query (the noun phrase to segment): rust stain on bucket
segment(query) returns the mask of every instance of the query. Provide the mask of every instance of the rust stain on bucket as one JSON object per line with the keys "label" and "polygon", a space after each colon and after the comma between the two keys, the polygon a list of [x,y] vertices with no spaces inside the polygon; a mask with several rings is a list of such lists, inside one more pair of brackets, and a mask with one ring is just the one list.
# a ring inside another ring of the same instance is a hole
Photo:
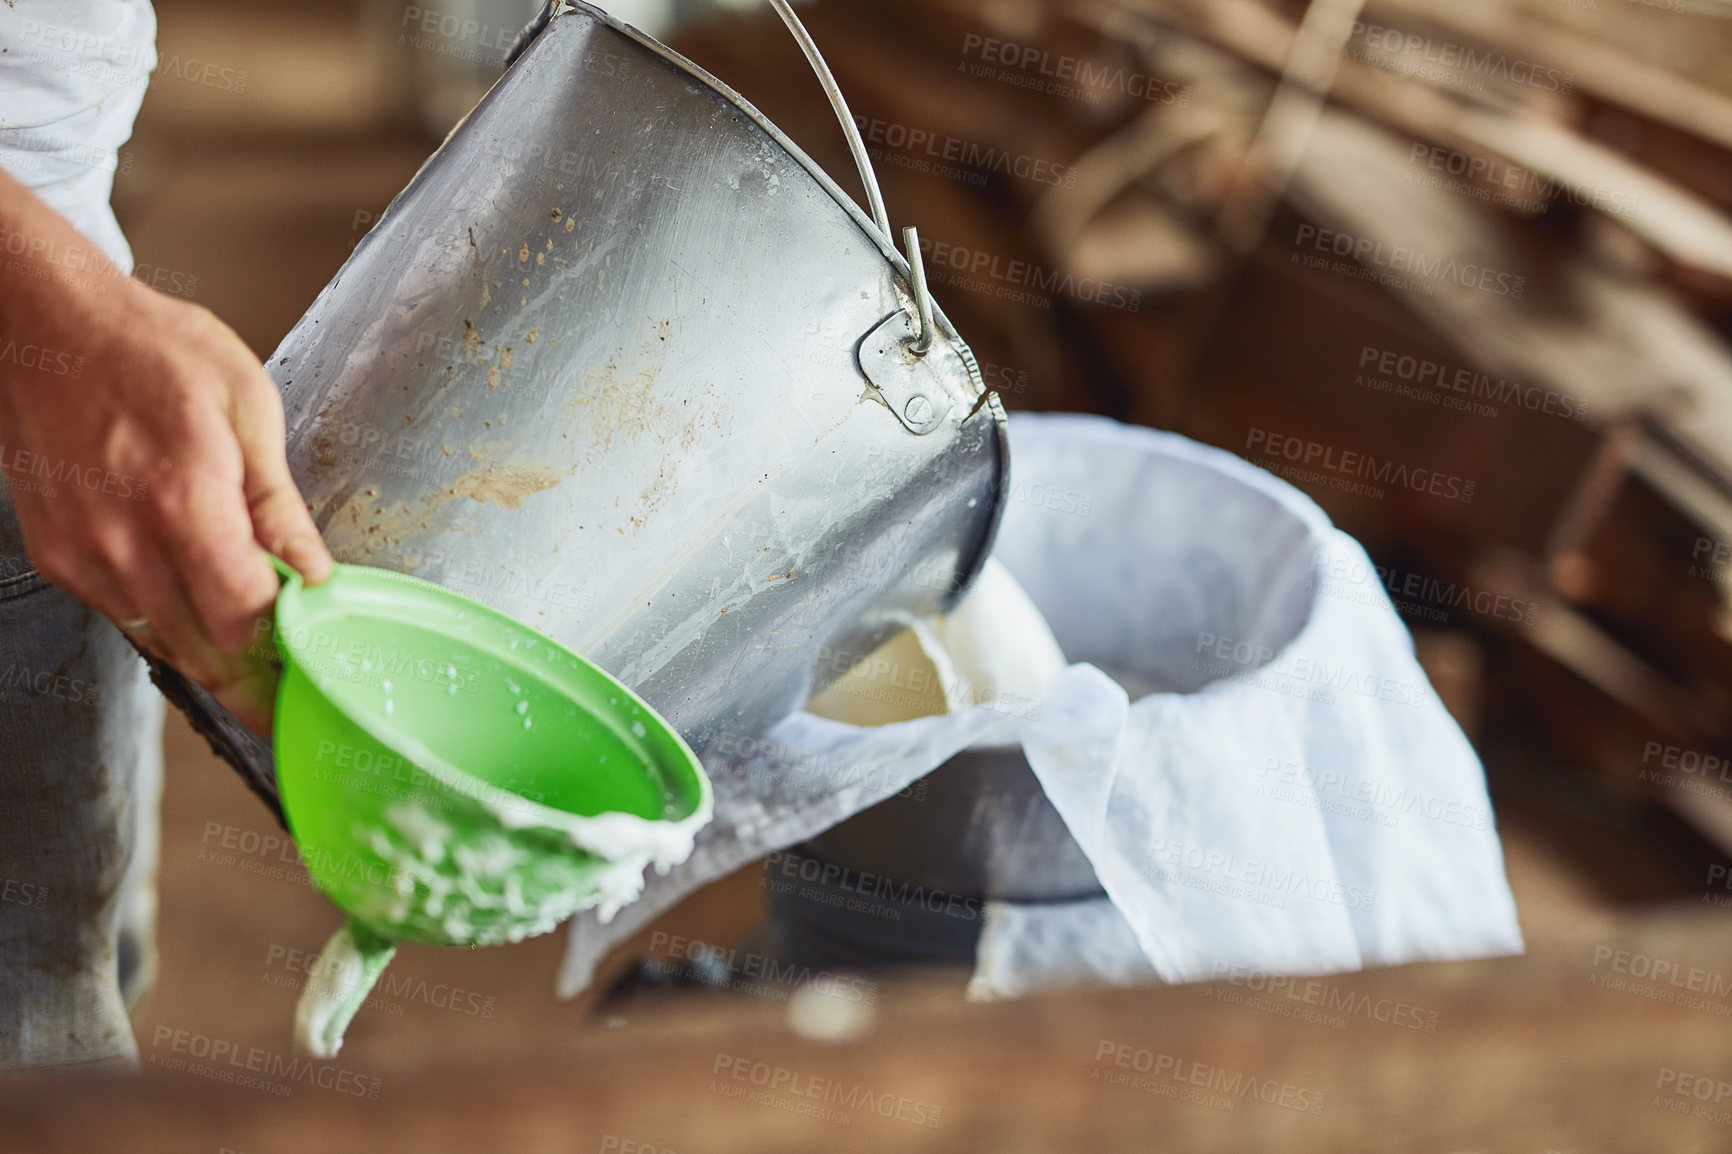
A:
{"label": "rust stain on bucket", "polygon": [[436,494],[432,494],[422,500],[441,505],[455,499],[466,497],[506,509],[519,509],[528,497],[556,486],[561,482],[557,471],[547,467],[496,463],[479,467],[464,474]]}
{"label": "rust stain on bucket", "polygon": [[[562,477],[548,466],[492,462],[477,466],[436,490],[423,495],[417,503],[399,502],[386,506],[373,504],[377,489],[350,497],[331,519],[325,530],[328,542],[339,551],[354,549],[369,554],[404,544],[435,530],[453,503],[467,499],[509,510],[519,510],[531,496],[558,486]],[[466,528],[460,524],[444,524],[441,528]]]}

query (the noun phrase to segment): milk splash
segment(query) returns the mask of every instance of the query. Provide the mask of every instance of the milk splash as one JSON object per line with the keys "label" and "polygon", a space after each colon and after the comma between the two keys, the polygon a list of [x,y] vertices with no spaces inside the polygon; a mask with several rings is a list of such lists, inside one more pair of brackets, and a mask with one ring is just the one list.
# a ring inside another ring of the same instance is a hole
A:
{"label": "milk splash", "polygon": [[320,1060],[337,1057],[347,1028],[396,951],[393,926],[406,936],[451,945],[488,945],[514,942],[547,933],[575,914],[595,907],[604,923],[641,895],[648,866],[662,875],[691,856],[697,832],[712,819],[713,796],[704,780],[699,805],[682,820],[652,820],[621,812],[579,817],[498,792],[472,799],[475,804],[457,812],[439,812],[417,801],[403,801],[386,810],[383,825],[355,832],[390,867],[387,884],[369,888],[365,900],[351,905],[349,923],[332,936],[314,969],[323,979],[306,985],[296,1009],[296,1048]]}

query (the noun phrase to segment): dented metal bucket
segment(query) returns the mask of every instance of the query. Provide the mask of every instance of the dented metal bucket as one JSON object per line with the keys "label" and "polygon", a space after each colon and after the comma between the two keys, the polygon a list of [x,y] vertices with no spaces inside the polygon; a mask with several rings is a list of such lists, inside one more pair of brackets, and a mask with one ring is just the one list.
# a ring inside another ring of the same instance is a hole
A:
{"label": "dented metal bucket", "polygon": [[[701,756],[726,731],[757,735],[802,704],[838,654],[866,654],[907,620],[945,610],[969,584],[990,549],[1008,480],[1003,413],[950,324],[924,305],[924,281],[893,246],[872,180],[875,222],[741,97],[667,48],[584,5],[551,4],[508,73],[426,164],[267,363],[286,399],[290,466],[337,558],[421,576],[491,604],[597,662],[666,716]],[[167,690],[269,799],[270,753],[200,691],[159,670]]]}

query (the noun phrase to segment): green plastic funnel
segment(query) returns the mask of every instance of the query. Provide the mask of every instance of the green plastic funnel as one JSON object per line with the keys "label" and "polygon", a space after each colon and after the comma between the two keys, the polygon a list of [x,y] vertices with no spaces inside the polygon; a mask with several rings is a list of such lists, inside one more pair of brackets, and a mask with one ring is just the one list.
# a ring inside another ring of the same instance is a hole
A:
{"label": "green plastic funnel", "polygon": [[277,561],[283,584],[276,607],[275,637],[283,665],[273,729],[277,776],[284,811],[311,878],[349,919],[326,949],[297,1010],[297,1039],[316,1056],[334,1057],[348,1023],[400,941],[452,946],[499,944],[546,933],[580,910],[600,905],[604,919],[640,894],[647,865],[665,870],[689,856],[696,833],[712,816],[712,788],[685,741],[651,708],[605,671],[504,614],[428,582],[381,570],[339,564],[326,583],[308,590],[294,571]]}

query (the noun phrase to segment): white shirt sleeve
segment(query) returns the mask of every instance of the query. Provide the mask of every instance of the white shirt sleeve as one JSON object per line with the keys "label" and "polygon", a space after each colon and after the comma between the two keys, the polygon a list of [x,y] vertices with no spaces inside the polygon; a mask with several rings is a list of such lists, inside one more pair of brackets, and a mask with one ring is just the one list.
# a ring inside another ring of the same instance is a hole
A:
{"label": "white shirt sleeve", "polygon": [[[131,252],[116,222],[109,203],[122,145],[127,141],[155,65],[155,17],[148,0],[6,0],[0,7],[0,167],[36,192],[127,271],[132,267]],[[0,253],[16,239],[0,236]]]}

